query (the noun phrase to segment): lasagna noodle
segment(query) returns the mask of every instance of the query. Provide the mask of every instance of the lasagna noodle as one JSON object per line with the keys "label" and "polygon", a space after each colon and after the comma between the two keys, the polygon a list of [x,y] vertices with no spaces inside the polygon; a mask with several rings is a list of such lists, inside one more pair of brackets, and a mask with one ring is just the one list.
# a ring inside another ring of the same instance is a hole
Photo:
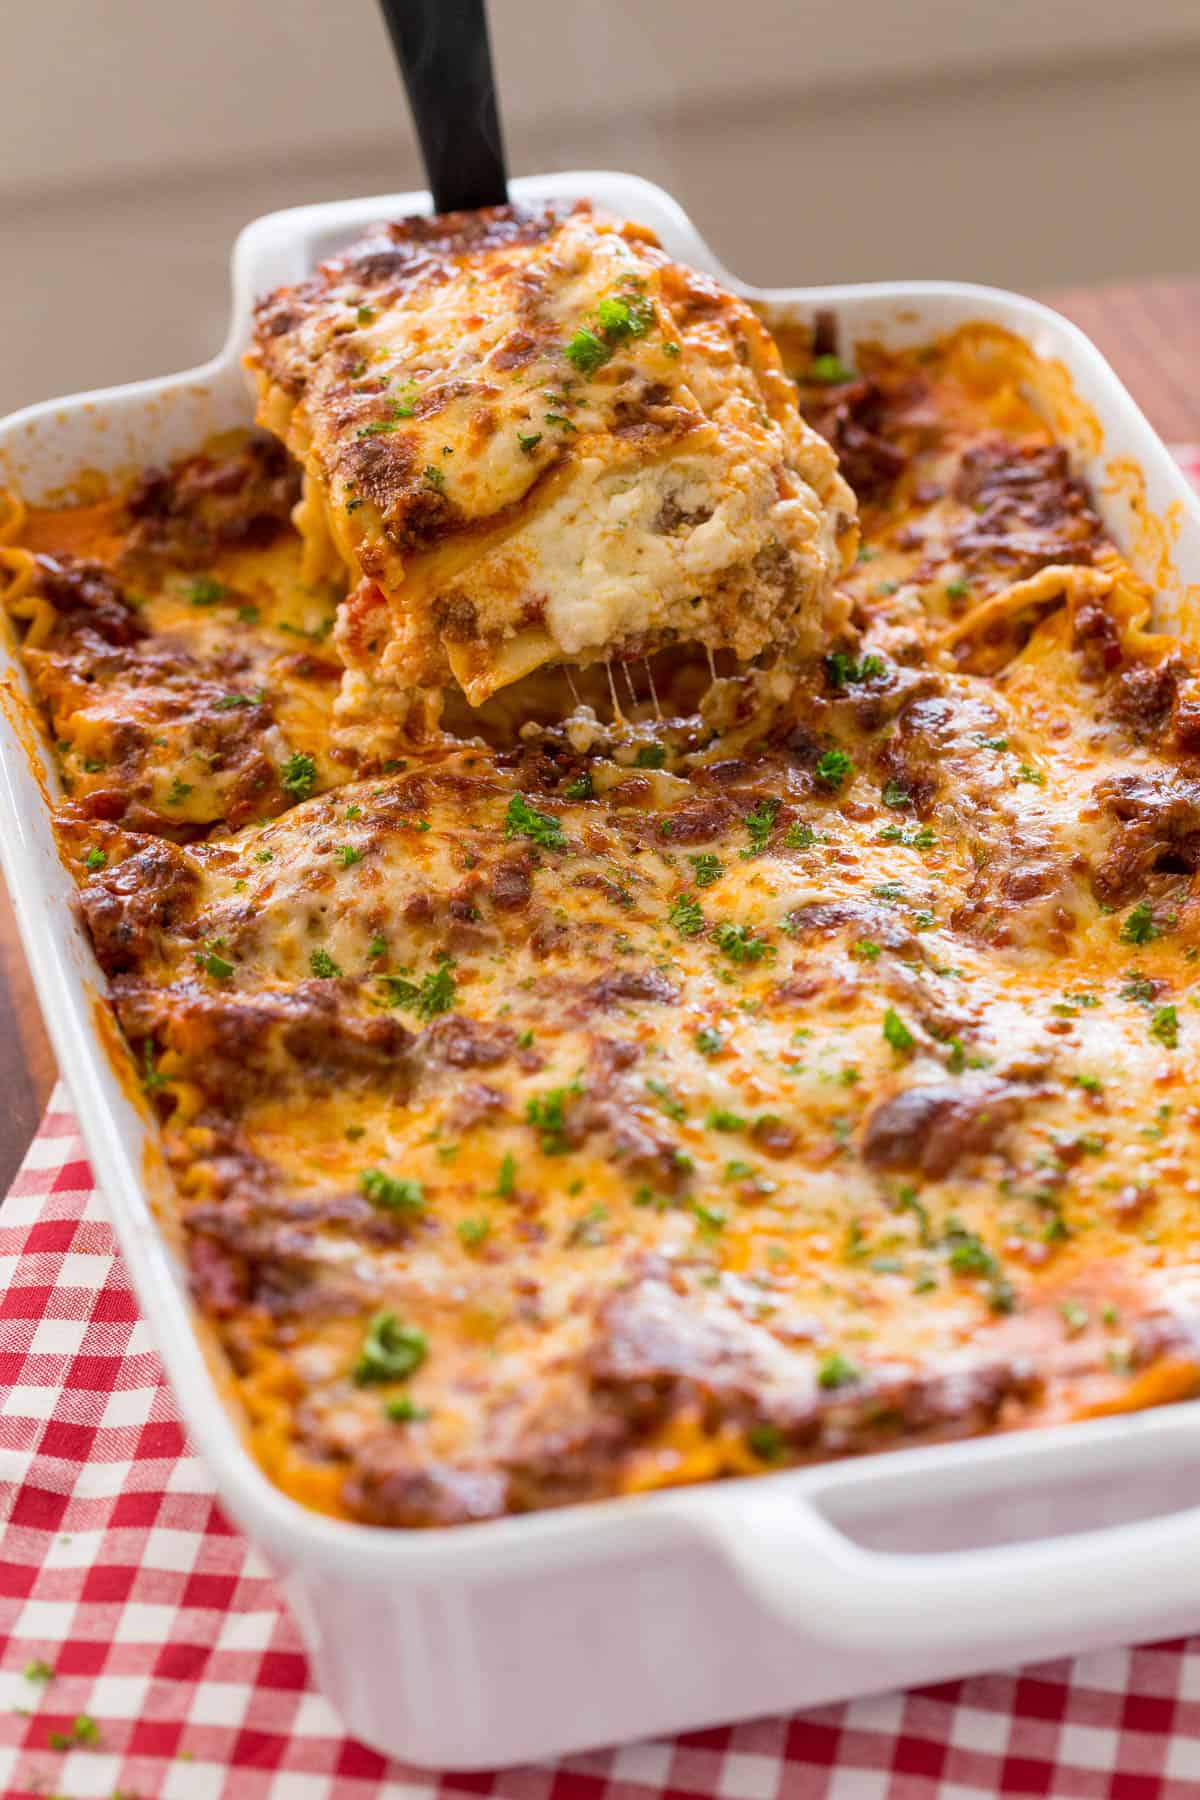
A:
{"label": "lasagna noodle", "polygon": [[595,217],[586,209],[525,215],[511,211],[404,222],[373,234],[301,285],[264,301],[251,362],[259,384],[259,421],[280,435],[306,470],[306,495],[297,515],[309,568],[325,570],[336,550],[354,588],[339,639],[359,683],[347,686],[338,715],[344,742],[361,749],[381,713],[394,722],[411,714],[408,700],[379,701],[381,691],[459,686],[472,706],[538,667],[634,656],[683,638],[751,661],[765,650],[795,656],[814,647],[833,580],[853,549],[853,501],[824,442],[804,424],[772,343],[751,310],[732,294],[670,262],[647,232]]}
{"label": "lasagna noodle", "polygon": [[[47,718],[78,721],[54,750],[66,781],[57,830],[173,1172],[196,1293],[229,1353],[263,1467],[304,1505],[377,1524],[433,1526],[980,1431],[1031,1426],[1183,1398],[1198,1384],[1192,1179],[1199,812],[1187,647],[1152,630],[1152,594],[1105,538],[1084,491],[1028,400],[1026,352],[990,331],[897,357],[861,348],[853,371],[794,358],[801,402],[840,447],[859,494],[866,553],[845,576],[847,625],[797,675],[783,722],[704,743],[667,720],[634,765],[576,753],[559,737],[427,748],[390,764],[328,751],[338,637],[286,634],[301,592],[299,539],[219,555],[210,569],[141,571],[135,606],[123,571],[144,526],[126,498],[92,545],[70,512],[3,513],[5,592]],[[186,492],[232,475],[172,473],[173,518]],[[168,806],[162,766],[197,791]]]}

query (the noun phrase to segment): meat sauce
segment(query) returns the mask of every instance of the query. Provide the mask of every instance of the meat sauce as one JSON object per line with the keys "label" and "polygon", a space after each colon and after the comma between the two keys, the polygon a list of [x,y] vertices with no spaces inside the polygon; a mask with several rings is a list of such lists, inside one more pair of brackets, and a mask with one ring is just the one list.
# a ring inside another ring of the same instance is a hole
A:
{"label": "meat sauce", "polygon": [[1195,1271],[1200,820],[1200,716],[1189,654],[1147,627],[1151,598],[1106,541],[1087,491],[1020,392],[1015,345],[981,329],[904,356],[804,352],[794,363],[803,410],[839,450],[862,507],[863,547],[845,584],[847,624],[761,739],[703,742],[666,719],[654,755],[587,757],[551,730],[495,748],[452,742],[388,764],[330,750],[336,592],[302,581],[290,473],[258,439],[212,447],[93,509],[33,512],[7,562],[10,606],[62,779],[58,835],[176,1183],[195,1293],[226,1345],[267,1471],[307,1505],[383,1525],[430,1526],[1177,1398],[1200,1386]]}

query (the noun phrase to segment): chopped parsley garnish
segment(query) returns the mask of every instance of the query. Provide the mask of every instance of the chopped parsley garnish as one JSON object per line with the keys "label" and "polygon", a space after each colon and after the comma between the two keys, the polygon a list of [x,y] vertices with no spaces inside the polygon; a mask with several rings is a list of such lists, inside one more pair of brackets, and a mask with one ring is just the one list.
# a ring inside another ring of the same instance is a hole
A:
{"label": "chopped parsley garnish", "polygon": [[959,578],[946,585],[945,592],[947,597],[953,599],[964,598],[969,592],[969,583],[964,579]]}
{"label": "chopped parsley garnish", "polygon": [[280,620],[275,625],[275,629],[281,633],[300,638],[310,642],[321,642],[332,633],[335,621],[332,613],[317,626],[310,629],[289,620]]}
{"label": "chopped parsley garnish", "polygon": [[1086,1092],[1098,1095],[1103,1092],[1103,1085],[1099,1078],[1090,1074],[1078,1074],[1073,1077],[1074,1084]]}
{"label": "chopped parsley garnish", "polygon": [[424,1205],[423,1187],[419,1181],[391,1176],[376,1167],[359,1172],[359,1189],[374,1206],[398,1212],[413,1212],[422,1210]]}
{"label": "chopped parsley garnish", "polygon": [[669,913],[669,921],[681,938],[690,938],[696,936],[703,930],[705,923],[701,907],[693,894],[685,893],[678,896],[672,904]]}
{"label": "chopped parsley garnish", "polygon": [[1076,1336],[1086,1329],[1090,1321],[1090,1315],[1087,1307],[1078,1301],[1067,1299],[1060,1304],[1060,1314],[1068,1336]]}
{"label": "chopped parsley garnish", "polygon": [[505,814],[505,835],[508,840],[522,835],[544,849],[561,850],[568,848],[568,842],[558,819],[531,806],[519,792],[511,797]]}
{"label": "chopped parsley garnish", "polygon": [[1153,1015],[1149,1026],[1150,1034],[1168,1049],[1176,1049],[1178,1042],[1178,1021],[1177,1008],[1169,1003],[1158,1008]]}
{"label": "chopped parsley garnish", "polygon": [[725,1132],[734,1132],[744,1130],[747,1124],[746,1118],[725,1108],[712,1108],[706,1116],[705,1124],[710,1129]]}
{"label": "chopped parsley garnish", "polygon": [[749,838],[749,847],[742,852],[743,857],[751,857],[761,852],[766,846],[781,806],[780,798],[768,797],[759,801],[747,815],[744,821]]}
{"label": "chopped parsley garnish", "polygon": [[697,1229],[701,1236],[710,1239],[718,1236],[725,1224],[727,1216],[723,1209],[711,1207],[698,1200],[693,1200],[691,1210],[696,1221]]}
{"label": "chopped parsley garnish", "polygon": [[267,863],[273,861],[274,857],[274,853],[269,849],[261,849],[255,853],[255,860],[260,863]]}
{"label": "chopped parsley garnish", "polygon": [[824,353],[813,358],[809,366],[806,377],[809,381],[825,385],[840,385],[857,379],[857,372],[843,361],[836,353]]}
{"label": "chopped parsley garnish", "polygon": [[715,943],[734,963],[757,963],[768,955],[771,947],[766,940],[755,937],[749,928],[744,925],[725,922],[717,926],[712,934]]}
{"label": "chopped parsley garnish", "polygon": [[166,1084],[166,1079],[155,1063],[152,1044],[148,1039],[143,1043],[142,1054],[141,1083],[146,1093],[153,1093]]}
{"label": "chopped parsley garnish", "polygon": [[1019,767],[1016,777],[1017,782],[1041,786],[1045,785],[1045,776],[1043,772],[1023,762]]}
{"label": "chopped parsley garnish", "polygon": [[1126,943],[1143,944],[1158,938],[1161,934],[1160,927],[1156,924],[1152,908],[1149,903],[1143,900],[1137,903],[1122,922],[1119,934],[1119,940]]}
{"label": "chopped parsley garnish", "polygon": [[192,606],[203,607],[215,604],[227,596],[228,590],[224,584],[215,578],[205,575],[192,581],[184,588],[184,596]]}
{"label": "chopped parsley garnish", "polygon": [[898,1053],[905,1053],[911,1049],[915,1042],[914,1035],[895,1010],[889,1007],[884,1014],[882,1028],[883,1039]]}
{"label": "chopped parsley garnish", "polygon": [[362,853],[353,846],[348,844],[337,847],[337,855],[343,867],[350,867],[362,860]]}
{"label": "chopped parsley garnish", "polygon": [[429,1418],[428,1409],[420,1407],[405,1393],[385,1403],[384,1414],[391,1422],[400,1423],[421,1422]]}
{"label": "chopped parsley garnish", "polygon": [[831,1351],[821,1358],[817,1368],[817,1384],[823,1389],[832,1390],[858,1382],[861,1378],[859,1367],[839,1351]]}
{"label": "chopped parsley garnish", "polygon": [[998,753],[1007,751],[1009,747],[1009,739],[1005,736],[988,737],[976,734],[974,741],[981,747],[986,748]]}
{"label": "chopped parsley garnish", "polygon": [[901,783],[893,779],[889,779],[882,790],[881,798],[884,805],[893,809],[899,809],[908,806],[911,802],[911,794]]}
{"label": "chopped parsley garnish", "polygon": [[456,1229],[460,1241],[465,1249],[472,1251],[481,1247],[488,1237],[490,1230],[490,1221],[486,1215],[477,1215],[464,1218],[458,1222]]}
{"label": "chopped parsley garnish", "polygon": [[992,1311],[998,1314],[1010,1314],[1016,1309],[1017,1297],[1016,1291],[1005,1275],[997,1274],[989,1284],[987,1291],[988,1302]]}
{"label": "chopped parsley garnish", "polygon": [[518,432],[517,437],[520,449],[526,454],[530,454],[542,440],[542,433],[522,433]]}
{"label": "chopped parsley garnish", "polygon": [[849,954],[857,960],[873,962],[880,956],[882,948],[879,944],[869,939],[860,939],[850,946]]}
{"label": "chopped parsley garnish", "polygon": [[358,306],[356,313],[356,321],[359,326],[364,326],[372,322],[375,316],[374,309],[365,304]]}
{"label": "chopped parsley garnish", "polygon": [[310,754],[294,751],[280,769],[280,782],[285,791],[300,801],[313,793],[318,778],[316,763]]}
{"label": "chopped parsley garnish", "polygon": [[453,964],[444,957],[434,970],[427,971],[418,984],[399,976],[386,975],[382,977],[388,988],[390,997],[389,1004],[415,1012],[420,1019],[429,1020],[454,1008],[457,1000],[457,986],[452,971]]}
{"label": "chopped parsley garnish", "polygon": [[48,1747],[57,1750],[66,1750],[75,1745],[94,1745],[100,1743],[100,1729],[94,1718],[86,1714],[80,1714],[73,1720],[69,1734],[58,1731],[49,1731],[47,1739]]}
{"label": "chopped parsley garnish", "polygon": [[342,976],[342,971],[340,967],[332,957],[324,948],[318,947],[311,952],[309,961],[312,975],[319,978],[336,978]]}
{"label": "chopped parsley garnish", "polygon": [[600,336],[584,325],[579,328],[564,347],[564,356],[580,374],[590,375],[610,360],[617,344],[630,337],[640,337],[647,332],[653,320],[653,304],[647,297],[614,296],[602,300],[597,307],[596,316],[600,329]]}
{"label": "chopped parsley garnish", "polygon": [[508,1151],[502,1159],[498,1169],[495,1192],[498,1197],[510,1198],[515,1191],[517,1167],[515,1157]]}
{"label": "chopped parsley garnish", "polygon": [[[394,421],[380,421],[376,420],[369,423],[356,431],[356,438],[361,439],[392,433],[398,428]],[[360,500],[352,503],[356,507],[362,504]]]}
{"label": "chopped parsley garnish", "polygon": [[566,1104],[569,1097],[579,1091],[577,1083],[548,1090],[540,1096],[531,1096],[526,1103],[526,1121],[539,1132],[541,1148],[545,1154],[565,1154],[570,1147],[566,1134]]}
{"label": "chopped parsley garnish", "polygon": [[386,955],[388,951],[387,940],[381,935],[376,935],[368,945],[366,954],[369,959],[375,959]]}
{"label": "chopped parsley garnish", "polygon": [[666,749],[660,745],[643,745],[638,748],[635,761],[635,767],[658,769],[664,766],[666,759]]}
{"label": "chopped parsley garnish", "polygon": [[783,841],[786,848],[810,848],[823,839],[808,822],[797,822],[789,826]]}
{"label": "chopped parsley garnish", "polygon": [[564,789],[564,797],[570,800],[584,800],[591,799],[594,794],[594,787],[592,774],[590,770],[585,770],[571,780]]}
{"label": "chopped parsley garnish", "polygon": [[724,868],[718,857],[711,853],[702,853],[694,855],[689,855],[687,859],[692,866],[696,888],[704,888],[713,884],[724,874]]}
{"label": "chopped parsley garnish", "polygon": [[216,979],[226,979],[234,974],[234,965],[214,951],[209,951],[203,961],[203,966],[207,974]]}
{"label": "chopped parsley garnish", "polygon": [[166,799],[168,805],[177,805],[182,803],[193,791],[191,784],[185,783],[177,775],[173,780],[167,794]]}
{"label": "chopped parsley garnish", "polygon": [[926,850],[934,847],[937,838],[930,827],[922,826],[915,832],[906,834],[898,825],[892,824],[882,828],[878,835],[878,842],[899,844],[905,847]]}
{"label": "chopped parsley garnish", "polygon": [[664,1114],[677,1122],[681,1122],[687,1118],[687,1109],[665,1082],[649,1077],[644,1085],[655,1098]]}
{"label": "chopped parsley garnish", "polygon": [[428,1352],[428,1344],[425,1334],[416,1328],[403,1325],[394,1312],[384,1310],[376,1313],[370,1321],[353,1373],[355,1384],[364,1385],[407,1379],[425,1362]]}
{"label": "chopped parsley garnish", "polygon": [[445,489],[445,476],[443,471],[435,465],[426,465],[423,471],[424,478],[427,484],[437,492],[442,493]]}
{"label": "chopped parsley garnish", "polygon": [[705,1056],[716,1056],[723,1047],[723,1040],[719,1031],[711,1027],[702,1027],[696,1032],[694,1040],[697,1050]]}
{"label": "chopped parsley garnish", "polygon": [[1128,970],[1126,984],[1120,990],[1120,998],[1136,1001],[1141,1004],[1148,1004],[1154,1000],[1157,991],[1155,983],[1135,970]]}
{"label": "chopped parsley garnish", "polygon": [[612,356],[614,350],[587,327],[579,327],[564,347],[564,355],[576,370],[583,375],[590,375],[604,365]]}
{"label": "chopped parsley garnish", "polygon": [[957,1225],[951,1225],[947,1233],[947,1241],[950,1246],[948,1265],[954,1273],[966,1275],[987,1275],[993,1273],[996,1267],[995,1258],[976,1234],[969,1232]]}
{"label": "chopped parsley garnish", "polygon": [[558,426],[565,430],[574,432],[576,428],[572,421],[563,415],[555,412],[546,412],[544,416],[545,423]]}
{"label": "chopped parsley garnish", "polygon": [[588,1207],[587,1211],[571,1226],[567,1233],[567,1244],[586,1244],[593,1248],[608,1241],[604,1227],[608,1224],[608,1207],[596,1205]]}
{"label": "chopped parsley garnish", "polygon": [[782,1432],[777,1426],[770,1424],[759,1424],[749,1428],[746,1434],[746,1443],[751,1452],[765,1462],[771,1463],[779,1461],[785,1453],[786,1447]]}
{"label": "chopped parsley garnish", "polygon": [[876,654],[869,654],[857,662],[845,652],[835,651],[826,656],[826,669],[831,685],[838,687],[860,683],[883,676],[886,671],[886,665],[883,658]]}
{"label": "chopped parsley garnish", "polygon": [[83,860],[85,865],[89,871],[94,872],[105,867],[107,860],[107,854],[100,848],[94,846],[89,848]]}
{"label": "chopped parsley garnish", "polygon": [[645,296],[615,296],[602,299],[597,308],[597,318],[605,337],[613,344],[630,337],[640,337],[646,334],[654,320],[653,303]]}
{"label": "chopped parsley garnish", "polygon": [[853,771],[853,760],[845,751],[836,748],[824,752],[817,761],[815,772],[817,779],[834,790],[840,789]]}

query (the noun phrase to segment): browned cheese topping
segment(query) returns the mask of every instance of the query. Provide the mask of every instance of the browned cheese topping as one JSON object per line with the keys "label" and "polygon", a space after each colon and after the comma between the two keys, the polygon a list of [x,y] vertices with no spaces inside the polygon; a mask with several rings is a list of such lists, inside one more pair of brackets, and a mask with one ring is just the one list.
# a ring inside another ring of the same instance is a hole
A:
{"label": "browned cheese topping", "polygon": [[[802,410],[837,449],[860,502],[863,546],[843,585],[838,628],[767,729],[725,738],[674,712],[603,757],[555,727],[387,758],[332,734],[345,643],[330,634],[343,582],[303,571],[290,473],[265,442],[224,443],[90,506],[31,511],[5,557],[9,605],[62,778],[59,837],[177,1185],[195,1292],[228,1350],[263,1465],[288,1492],[324,1510],[391,1526],[437,1525],[844,1454],[1151,1404],[1197,1391],[1200,697],[1185,648],[1148,628],[1151,597],[1104,537],[1089,495],[1031,403],[1028,353],[982,327],[905,356],[803,342],[792,359]],[[416,536],[464,498],[451,474],[423,513],[395,485],[378,490]],[[371,293],[426,250],[401,236],[353,275]],[[384,419],[384,389],[343,401],[352,420]],[[374,365],[370,320],[337,353]],[[535,467],[565,454],[542,418]],[[297,320],[267,308],[264,328],[289,344]],[[370,484],[363,457],[336,476]]]}
{"label": "browned cheese topping", "polygon": [[853,500],[826,441],[804,420],[772,339],[748,304],[716,281],[671,261],[648,230],[577,207],[528,212],[508,207],[383,225],[300,283],[260,302],[250,363],[259,384],[259,420],[284,440],[305,470],[305,500],[297,513],[309,569],[345,569],[352,583],[336,632],[347,670],[334,724],[340,742],[381,755],[437,725],[447,687],[476,707],[540,668],[600,671],[689,645],[742,667],[765,652],[788,664],[818,646],[832,586],[854,548]]}

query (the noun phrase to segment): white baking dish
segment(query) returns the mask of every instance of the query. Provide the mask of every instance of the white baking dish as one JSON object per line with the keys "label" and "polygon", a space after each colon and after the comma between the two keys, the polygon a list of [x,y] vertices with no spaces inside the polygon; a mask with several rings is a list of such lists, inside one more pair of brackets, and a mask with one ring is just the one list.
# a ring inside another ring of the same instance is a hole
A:
{"label": "white baking dish", "polygon": [[[1200,1402],[1113,1420],[888,1455],[437,1532],[391,1533],[311,1515],[272,1487],[245,1451],[196,1329],[181,1266],[152,1214],[155,1130],[114,1073],[93,1016],[101,979],[73,907],[74,886],[58,861],[31,754],[17,659],[6,648],[0,738],[0,850],[47,1023],[150,1328],[192,1437],[228,1510],[275,1566],[313,1655],[317,1677],[356,1736],[418,1764],[493,1766],[1139,1638],[1173,1635],[1200,1625]],[[755,294],[798,318],[832,307],[848,337],[913,343],[971,319],[1000,323],[1064,366],[1097,427],[1069,426],[1109,529],[1158,582],[1175,623],[1192,629],[1187,581],[1200,584],[1200,508],[1164,449],[1097,351],[1067,321],[1013,294],[949,283],[907,283]],[[36,499],[88,469],[116,472],[176,455],[250,415],[240,364],[253,294],[299,276],[370,220],[426,209],[427,195],[407,194],[287,211],[252,223],[236,245],[233,330],[218,359],[183,375],[33,407],[0,425],[0,477]],[[586,195],[652,225],[678,257],[717,272],[720,267],[669,196],[630,176],[578,173],[515,182],[517,198]]]}

